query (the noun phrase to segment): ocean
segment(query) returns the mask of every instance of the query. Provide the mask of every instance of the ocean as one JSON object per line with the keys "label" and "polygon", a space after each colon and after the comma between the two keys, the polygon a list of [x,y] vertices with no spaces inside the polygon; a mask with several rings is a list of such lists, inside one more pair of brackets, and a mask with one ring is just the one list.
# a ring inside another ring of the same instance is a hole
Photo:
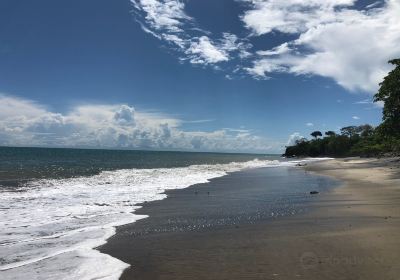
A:
{"label": "ocean", "polygon": [[140,203],[166,198],[164,191],[185,188],[195,184],[206,183],[211,179],[221,177],[233,172],[249,169],[267,167],[275,168],[293,166],[299,163],[318,159],[288,160],[275,155],[169,152],[117,150],[71,149],[29,148],[0,147],[0,279],[117,279],[128,264],[95,250],[115,233],[115,227],[131,223],[147,217],[133,213]]}

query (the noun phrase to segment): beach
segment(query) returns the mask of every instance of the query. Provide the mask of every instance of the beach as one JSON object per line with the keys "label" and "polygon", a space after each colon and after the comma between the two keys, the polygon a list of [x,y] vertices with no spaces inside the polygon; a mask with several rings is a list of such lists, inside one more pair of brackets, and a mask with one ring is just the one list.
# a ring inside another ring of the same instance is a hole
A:
{"label": "beach", "polygon": [[[153,230],[193,231],[255,222],[268,218],[291,215],[303,211],[302,203],[311,198],[307,193],[311,187],[322,191],[331,185],[331,179],[319,177],[291,167],[311,160],[284,159],[277,155],[137,151],[32,148],[0,147],[0,251],[0,269],[1,279],[15,279],[28,278],[35,274],[35,279],[118,279],[130,264],[96,250],[114,235],[118,226],[134,224],[142,219],[154,225]],[[147,207],[140,211],[140,205],[155,205],[154,200],[161,204],[162,208],[155,208],[148,220]],[[171,215],[173,211],[187,214],[183,216]],[[218,189],[208,182],[220,182]],[[192,190],[199,187],[198,195]],[[275,183],[266,185],[267,180]],[[296,190],[290,187],[298,184]],[[141,233],[147,233],[145,227]]]}
{"label": "beach", "polygon": [[[267,182],[265,180],[282,168],[262,168],[238,172],[181,190],[166,191],[168,197],[164,200],[145,203],[135,213],[150,216],[131,224],[118,227],[116,234],[99,250],[132,265],[122,273],[121,279],[397,279],[400,272],[400,198],[399,161],[395,159],[338,159],[313,163],[306,166],[286,168],[287,172],[296,172],[295,178],[303,178],[301,192],[288,201],[280,201],[271,208],[271,202],[265,196]],[[317,184],[307,186],[309,178],[317,178]],[[317,187],[320,194],[309,195]],[[262,175],[269,172],[268,176]]]}
{"label": "beach", "polygon": [[400,0],[220,0],[30,1],[0,0],[0,280],[341,280],[400,280]]}

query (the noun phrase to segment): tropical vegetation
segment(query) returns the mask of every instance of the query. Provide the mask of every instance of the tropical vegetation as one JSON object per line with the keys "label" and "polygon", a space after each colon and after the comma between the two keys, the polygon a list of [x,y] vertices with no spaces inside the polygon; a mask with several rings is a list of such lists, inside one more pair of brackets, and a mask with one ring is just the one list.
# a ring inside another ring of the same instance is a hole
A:
{"label": "tropical vegetation", "polygon": [[384,79],[380,84],[380,89],[374,96],[374,102],[383,102],[383,112],[382,123],[375,127],[368,124],[357,126],[349,126],[341,128],[339,133],[332,131],[326,131],[323,136],[322,131],[313,131],[310,135],[314,138],[310,140],[303,138],[296,141],[294,145],[286,147],[285,156],[289,157],[298,156],[309,156],[313,157],[322,156],[378,156],[387,154],[392,155],[400,155],[400,59],[395,59],[388,61],[395,67]]}

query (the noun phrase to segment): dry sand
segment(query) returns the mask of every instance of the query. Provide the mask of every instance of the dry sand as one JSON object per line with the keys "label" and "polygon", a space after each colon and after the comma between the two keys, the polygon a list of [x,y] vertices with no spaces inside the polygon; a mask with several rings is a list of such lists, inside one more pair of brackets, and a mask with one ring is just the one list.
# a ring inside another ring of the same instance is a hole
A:
{"label": "dry sand", "polygon": [[[327,195],[326,200],[320,203],[319,209],[309,214],[307,218],[316,220],[314,240],[319,245],[312,251],[316,254],[317,265],[312,268],[316,276],[311,279],[336,279],[331,275],[337,275],[337,279],[400,279],[400,165],[398,159],[368,159],[351,158],[334,160],[309,166],[307,170],[343,180],[344,186],[335,189],[332,193]],[[328,230],[322,229],[325,223]],[[319,278],[318,275],[325,275]]]}

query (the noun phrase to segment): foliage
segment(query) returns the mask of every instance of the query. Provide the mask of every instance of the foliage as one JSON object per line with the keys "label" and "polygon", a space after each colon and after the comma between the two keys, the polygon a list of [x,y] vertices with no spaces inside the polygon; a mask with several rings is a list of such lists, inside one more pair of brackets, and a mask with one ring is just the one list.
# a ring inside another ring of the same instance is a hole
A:
{"label": "foliage", "polygon": [[379,101],[384,102],[382,123],[376,128],[368,124],[357,126],[348,126],[341,128],[339,135],[332,131],[325,131],[326,137],[322,138],[322,133],[319,131],[315,131],[310,134],[315,138],[312,140],[302,139],[296,142],[296,145],[287,147],[284,155],[289,157],[296,156],[371,156],[381,155],[387,153],[394,155],[400,155],[400,58],[388,61],[396,67],[384,78],[379,90],[374,97],[374,103]]}
{"label": "foliage", "polygon": [[322,137],[322,133],[319,131],[315,131],[310,134],[310,135],[314,137],[315,138]]}
{"label": "foliage", "polygon": [[388,137],[396,136],[400,136],[400,59],[394,59],[389,61],[389,63],[393,64],[395,67],[384,79],[382,83],[380,83],[380,87],[379,92],[375,94],[374,99],[375,102],[380,101],[384,103],[383,114],[383,121],[380,126],[381,136]]}
{"label": "foliage", "polygon": [[336,133],[333,131],[329,131],[325,132],[325,135],[331,137],[332,136],[336,136]]}
{"label": "foliage", "polygon": [[357,130],[358,130],[356,126],[349,126],[341,128],[341,134],[349,137],[352,137],[357,134]]}
{"label": "foliage", "polygon": [[341,129],[341,134],[337,134],[332,131],[325,132],[326,137],[322,138],[316,138],[310,141],[303,139],[300,141],[296,142],[296,145],[287,147],[285,154],[285,156],[313,156],[311,157],[320,156],[352,156],[356,155],[369,156],[375,155],[385,151],[387,147],[381,143],[377,143],[376,135],[374,133],[374,128],[370,125],[363,125],[357,126],[346,127]]}

